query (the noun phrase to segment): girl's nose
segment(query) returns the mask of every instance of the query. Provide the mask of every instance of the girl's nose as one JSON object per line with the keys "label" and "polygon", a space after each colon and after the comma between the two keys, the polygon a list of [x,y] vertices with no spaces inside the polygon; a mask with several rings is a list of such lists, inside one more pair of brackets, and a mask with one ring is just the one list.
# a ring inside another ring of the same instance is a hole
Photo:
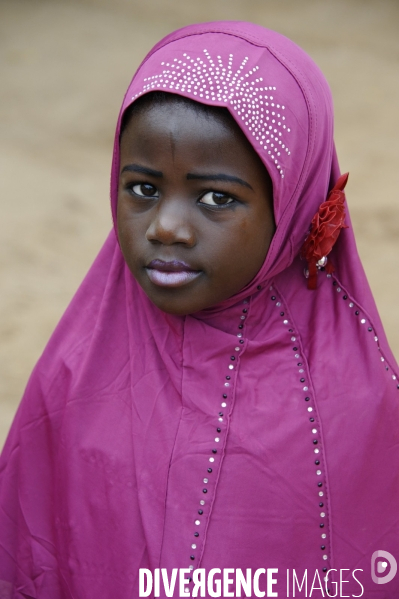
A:
{"label": "girl's nose", "polygon": [[148,241],[161,243],[165,245],[170,245],[180,243],[190,247],[194,246],[196,242],[193,224],[190,221],[187,208],[182,203],[166,199],[160,201],[157,206],[151,222],[146,233],[146,237]]}

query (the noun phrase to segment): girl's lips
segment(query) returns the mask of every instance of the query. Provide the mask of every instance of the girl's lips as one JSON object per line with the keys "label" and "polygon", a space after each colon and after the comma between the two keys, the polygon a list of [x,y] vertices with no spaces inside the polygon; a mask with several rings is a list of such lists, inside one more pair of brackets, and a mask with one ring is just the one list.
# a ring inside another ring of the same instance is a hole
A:
{"label": "girl's lips", "polygon": [[195,270],[187,264],[178,260],[166,261],[159,259],[155,259],[146,266],[146,272],[151,282],[156,285],[164,287],[178,287],[183,286],[191,282],[201,274],[201,271]]}
{"label": "girl's lips", "polygon": [[171,271],[161,270],[151,267],[146,267],[147,274],[151,282],[156,285],[164,287],[178,287],[186,285],[198,277],[201,273],[201,271],[185,270],[177,270]]}

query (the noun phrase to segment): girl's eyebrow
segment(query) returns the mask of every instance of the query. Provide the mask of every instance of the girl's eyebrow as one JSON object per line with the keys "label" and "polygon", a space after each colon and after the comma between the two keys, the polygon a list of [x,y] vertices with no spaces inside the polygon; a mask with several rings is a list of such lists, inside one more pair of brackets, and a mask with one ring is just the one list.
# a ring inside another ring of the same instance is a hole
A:
{"label": "girl's eyebrow", "polygon": [[125,166],[122,168],[121,173],[128,171],[141,173],[160,178],[163,177],[163,173],[161,171],[157,171],[150,168],[141,166],[137,164],[129,164]]}
{"label": "girl's eyebrow", "polygon": [[252,186],[250,184],[238,177],[225,174],[221,173],[217,174],[199,174],[187,173],[187,179],[194,179],[214,181],[226,181],[238,183],[249,188],[253,190]]}
{"label": "girl's eyebrow", "polygon": [[[188,173],[186,178],[189,180],[193,180],[224,181],[238,183],[249,188],[253,190],[252,186],[247,182],[238,177],[221,173],[215,174],[204,174]],[[159,178],[163,178],[163,174],[161,171],[157,171],[153,169],[136,164],[128,164],[121,169],[121,174],[127,171],[140,173]]]}

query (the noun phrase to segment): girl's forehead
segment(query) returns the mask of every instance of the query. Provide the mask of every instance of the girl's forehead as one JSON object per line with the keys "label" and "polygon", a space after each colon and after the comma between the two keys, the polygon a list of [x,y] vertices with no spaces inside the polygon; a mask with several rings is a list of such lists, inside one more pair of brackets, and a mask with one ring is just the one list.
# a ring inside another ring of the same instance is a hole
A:
{"label": "girl's forehead", "polygon": [[[207,107],[174,94],[161,94],[155,92],[140,99],[136,109],[131,113],[124,127],[120,145],[120,169],[123,170],[125,161],[136,161],[150,164],[161,174],[165,167],[173,172],[178,170],[187,180],[199,179],[208,180],[206,176],[214,177],[216,172],[220,176],[219,181],[224,180],[239,182],[254,190],[260,187],[268,177],[267,170],[241,130],[225,108],[215,107]],[[201,177],[194,176],[198,171],[205,175]]]}

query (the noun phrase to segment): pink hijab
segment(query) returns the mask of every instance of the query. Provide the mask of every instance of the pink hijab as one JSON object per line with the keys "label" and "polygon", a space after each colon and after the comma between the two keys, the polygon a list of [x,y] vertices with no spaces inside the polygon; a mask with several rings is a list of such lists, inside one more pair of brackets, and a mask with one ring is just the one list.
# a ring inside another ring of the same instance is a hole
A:
{"label": "pink hijab", "polygon": [[[398,369],[389,347],[357,252],[349,215],[331,255],[336,273],[319,272],[317,291],[308,291],[299,254],[313,217],[340,175],[333,140],[333,112],[329,89],[319,69],[301,49],[283,36],[250,23],[218,22],[188,26],[164,38],[144,59],[126,93],[116,131],[111,180],[112,211],[115,220],[119,163],[119,128],[123,111],[139,96],[155,89],[182,95],[202,103],[227,107],[264,163],[273,181],[276,233],[261,271],[242,291],[213,308],[188,316],[168,315],[151,304],[126,267],[113,230],[35,367],[0,461],[0,597],[124,599],[139,597],[139,568],[189,568],[278,569],[273,591],[287,597],[286,571],[295,569],[299,579],[308,570],[308,593],[316,571],[322,578],[327,569],[338,569],[329,576],[332,595],[343,568],[342,596],[360,596],[363,586],[366,599],[398,599],[399,576],[374,582],[369,569],[374,552],[387,551],[399,561],[399,398]],[[326,596],[315,581],[312,597]],[[259,577],[260,590],[266,591],[266,576]]]}

